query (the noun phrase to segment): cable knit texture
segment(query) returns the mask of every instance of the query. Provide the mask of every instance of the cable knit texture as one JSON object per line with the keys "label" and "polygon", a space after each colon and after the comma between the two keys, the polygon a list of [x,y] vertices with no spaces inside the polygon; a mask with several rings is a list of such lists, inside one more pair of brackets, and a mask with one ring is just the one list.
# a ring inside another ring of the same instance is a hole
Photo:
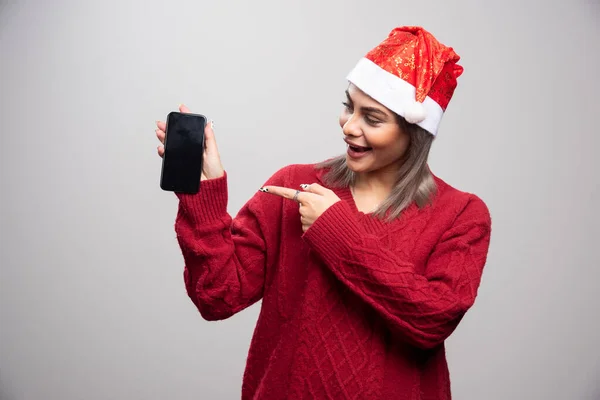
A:
{"label": "cable knit texture", "polygon": [[[456,190],[435,176],[438,191],[432,204],[420,209],[414,204],[405,210],[399,219],[388,223],[359,211],[348,188],[333,189],[341,199],[322,214],[307,231],[303,234],[296,202],[258,191],[233,218],[227,213],[227,178],[227,174],[220,178],[202,182],[200,193],[179,195],[179,207],[175,228],[185,262],[184,281],[189,296],[205,320],[223,320],[262,300],[261,310],[251,343],[241,391],[242,399],[366,399],[451,400],[449,373],[445,355],[444,341],[453,332],[468,309],[474,304],[486,259],[490,240],[491,222],[487,206],[477,196]],[[310,165],[290,165],[276,172],[265,184],[297,188],[304,183],[322,183],[323,172]]]}

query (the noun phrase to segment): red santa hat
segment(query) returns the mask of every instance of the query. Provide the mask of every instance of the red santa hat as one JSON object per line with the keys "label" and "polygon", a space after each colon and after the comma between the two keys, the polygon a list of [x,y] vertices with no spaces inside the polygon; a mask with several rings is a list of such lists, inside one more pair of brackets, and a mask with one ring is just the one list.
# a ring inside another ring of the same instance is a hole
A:
{"label": "red santa hat", "polygon": [[416,124],[435,136],[442,118],[457,85],[457,78],[463,73],[463,67],[457,64],[460,58],[453,49],[442,44],[431,34],[422,27],[397,27],[392,30],[386,39],[360,60],[347,77],[348,81],[380,103],[406,119],[410,123]]}

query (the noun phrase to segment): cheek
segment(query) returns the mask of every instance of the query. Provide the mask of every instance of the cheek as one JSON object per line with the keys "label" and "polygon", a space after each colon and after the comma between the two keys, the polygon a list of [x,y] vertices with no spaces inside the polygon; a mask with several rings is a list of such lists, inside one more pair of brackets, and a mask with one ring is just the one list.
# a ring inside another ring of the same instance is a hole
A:
{"label": "cheek", "polygon": [[346,123],[347,123],[348,119],[349,118],[347,113],[344,112],[340,114],[339,119],[339,123],[342,128],[343,128]]}
{"label": "cheek", "polygon": [[379,153],[388,155],[391,157],[400,157],[405,153],[409,143],[409,136],[399,133],[395,131],[388,131],[374,132],[366,137],[370,146],[371,146]]}
{"label": "cheek", "polygon": [[407,150],[409,146],[409,142],[408,138],[403,137],[397,142],[395,147],[394,150],[396,157],[400,158],[403,157]]}

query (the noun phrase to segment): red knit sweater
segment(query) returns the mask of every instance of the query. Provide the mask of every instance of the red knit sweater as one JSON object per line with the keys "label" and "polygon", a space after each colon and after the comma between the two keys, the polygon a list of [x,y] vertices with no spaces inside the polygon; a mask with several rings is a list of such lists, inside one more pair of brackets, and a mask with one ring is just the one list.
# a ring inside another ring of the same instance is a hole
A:
{"label": "red knit sweater", "polygon": [[[451,398],[449,374],[445,356],[444,341],[454,330],[465,313],[474,303],[486,259],[490,238],[491,222],[487,207],[478,197],[454,189],[436,177],[438,191],[433,204],[421,210],[414,204],[397,221],[386,223],[358,211],[349,189],[333,189],[342,200],[329,207],[303,235],[297,203],[271,194],[258,192],[248,201],[233,220],[227,213],[227,179],[227,175],[218,179],[203,181],[199,195],[181,195],[175,229],[185,261],[184,279],[189,296],[206,321],[225,319],[261,300],[262,305],[249,352],[242,388],[242,399],[384,399],[445,400]],[[265,183],[298,189],[301,183],[322,183],[322,173],[311,164],[283,167]]]}

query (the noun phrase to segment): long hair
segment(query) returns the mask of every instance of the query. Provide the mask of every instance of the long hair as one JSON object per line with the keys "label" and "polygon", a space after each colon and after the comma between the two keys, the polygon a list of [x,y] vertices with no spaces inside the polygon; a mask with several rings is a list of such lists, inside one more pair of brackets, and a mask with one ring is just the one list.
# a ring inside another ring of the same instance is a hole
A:
{"label": "long hair", "polygon": [[[404,210],[414,202],[420,209],[428,204],[437,190],[434,179],[428,167],[427,163],[434,136],[417,125],[408,123],[404,118],[396,114],[396,118],[401,130],[407,133],[410,138],[410,143],[403,157],[401,165],[397,172],[397,181],[387,199],[381,203],[373,213],[374,217],[391,221],[399,217]],[[354,172],[347,167],[345,155],[341,155],[317,164],[317,169],[329,169],[324,175],[324,183],[332,187],[350,187],[354,184],[356,176]]]}

